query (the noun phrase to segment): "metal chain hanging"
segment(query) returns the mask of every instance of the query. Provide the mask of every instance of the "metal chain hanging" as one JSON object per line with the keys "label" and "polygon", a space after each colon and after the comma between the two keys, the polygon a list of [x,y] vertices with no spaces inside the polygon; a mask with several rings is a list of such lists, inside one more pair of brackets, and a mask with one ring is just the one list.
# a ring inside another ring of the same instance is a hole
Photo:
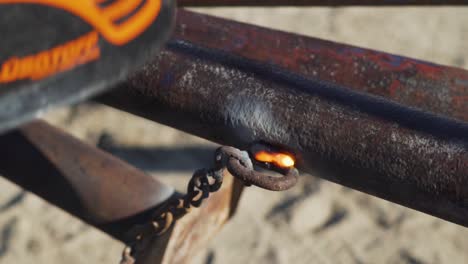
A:
{"label": "metal chain hanging", "polygon": [[160,236],[173,227],[176,221],[188,213],[193,207],[197,208],[200,207],[204,199],[208,198],[210,193],[218,191],[221,187],[223,180],[223,170],[226,169],[235,177],[241,179],[247,185],[255,185],[270,190],[283,190],[288,189],[296,183],[298,173],[296,169],[292,168],[286,171],[284,177],[274,177],[263,174],[254,170],[253,164],[247,152],[232,147],[224,146],[217,149],[215,153],[215,164],[213,168],[209,169],[200,169],[195,172],[188,183],[186,195],[180,198],[176,198],[170,201],[154,212],[150,222],[145,224],[136,226],[129,232],[129,236],[134,240],[126,246],[123,252],[122,257],[121,264],[134,264],[136,260],[135,257],[147,247],[149,242],[156,236]]}

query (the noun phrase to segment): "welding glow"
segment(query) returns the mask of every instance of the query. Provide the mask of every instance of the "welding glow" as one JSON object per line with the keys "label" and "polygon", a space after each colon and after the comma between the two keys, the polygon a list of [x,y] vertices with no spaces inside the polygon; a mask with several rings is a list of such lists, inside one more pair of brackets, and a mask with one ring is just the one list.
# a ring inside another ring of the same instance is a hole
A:
{"label": "welding glow", "polygon": [[280,163],[285,167],[290,167],[294,166],[295,163],[293,159],[288,155],[283,154],[279,154],[281,162]]}
{"label": "welding glow", "polygon": [[295,163],[293,157],[287,154],[281,153],[272,153],[265,151],[260,151],[255,154],[255,159],[261,162],[273,163],[277,166],[282,168],[286,168],[293,167]]}

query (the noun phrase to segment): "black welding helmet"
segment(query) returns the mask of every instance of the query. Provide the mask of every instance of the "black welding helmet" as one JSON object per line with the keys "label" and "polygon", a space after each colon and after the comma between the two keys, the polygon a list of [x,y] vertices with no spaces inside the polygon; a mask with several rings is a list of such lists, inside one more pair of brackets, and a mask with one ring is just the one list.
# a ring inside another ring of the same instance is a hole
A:
{"label": "black welding helmet", "polygon": [[105,90],[124,78],[133,70],[139,66],[160,48],[168,38],[175,18],[175,0],[0,0],[0,133],[31,119],[45,110],[53,106],[68,104],[79,101]]}

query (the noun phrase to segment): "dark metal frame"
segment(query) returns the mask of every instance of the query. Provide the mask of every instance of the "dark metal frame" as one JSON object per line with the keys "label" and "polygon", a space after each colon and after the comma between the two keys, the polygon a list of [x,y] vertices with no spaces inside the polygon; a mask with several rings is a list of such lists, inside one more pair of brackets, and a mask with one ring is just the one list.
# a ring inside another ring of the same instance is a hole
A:
{"label": "dark metal frame", "polygon": [[[126,81],[100,97],[97,101],[222,144],[246,149],[256,142],[264,142],[288,150],[296,155],[301,170],[326,179],[450,221],[468,227],[468,82],[468,71],[375,51],[297,35],[179,10],[174,34],[165,49]],[[0,137],[0,173],[12,181],[124,241],[124,234],[131,226],[146,219],[151,211],[172,194],[169,188],[110,155],[86,145],[43,123],[32,123]],[[291,5],[335,5],[374,4],[368,1],[286,1]],[[246,5],[252,1],[182,1],[181,5]],[[406,1],[398,4],[467,4],[467,1]],[[260,5],[284,4],[284,1],[271,0],[255,4]],[[398,3],[383,0],[382,5]]]}

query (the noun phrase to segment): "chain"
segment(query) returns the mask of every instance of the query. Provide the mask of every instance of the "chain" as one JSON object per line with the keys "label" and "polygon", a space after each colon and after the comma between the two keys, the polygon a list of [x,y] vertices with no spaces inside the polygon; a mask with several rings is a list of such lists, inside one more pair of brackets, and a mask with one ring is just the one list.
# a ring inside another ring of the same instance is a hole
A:
{"label": "chain", "polygon": [[188,183],[186,195],[182,197],[173,199],[154,212],[149,222],[145,224],[136,226],[130,230],[129,235],[134,241],[127,245],[124,250],[122,256],[121,264],[135,264],[135,259],[148,245],[155,236],[161,236],[174,225],[176,221],[191,211],[193,207],[198,208],[206,198],[208,198],[210,193],[215,192],[220,189],[223,181],[223,170],[226,169],[234,176],[242,180],[247,185],[253,184],[262,188],[272,190],[284,190],[293,186],[297,180],[297,169],[288,170],[282,178],[273,177],[254,171],[253,165],[247,152],[232,147],[224,146],[217,149],[215,153],[215,164],[213,168],[209,169],[200,169],[195,172]]}
{"label": "chain", "polygon": [[158,210],[155,211],[149,223],[137,226],[130,230],[130,236],[134,238],[133,242],[125,247],[122,256],[121,264],[131,264],[135,263],[135,258],[148,244],[154,236],[160,236],[172,227],[176,221],[191,211],[193,207],[197,208],[200,207],[204,199],[208,198],[210,193],[215,192],[220,189],[223,181],[223,167],[219,167],[210,170],[204,169],[198,170],[194,173],[187,186],[187,194],[183,197],[174,199]]}

